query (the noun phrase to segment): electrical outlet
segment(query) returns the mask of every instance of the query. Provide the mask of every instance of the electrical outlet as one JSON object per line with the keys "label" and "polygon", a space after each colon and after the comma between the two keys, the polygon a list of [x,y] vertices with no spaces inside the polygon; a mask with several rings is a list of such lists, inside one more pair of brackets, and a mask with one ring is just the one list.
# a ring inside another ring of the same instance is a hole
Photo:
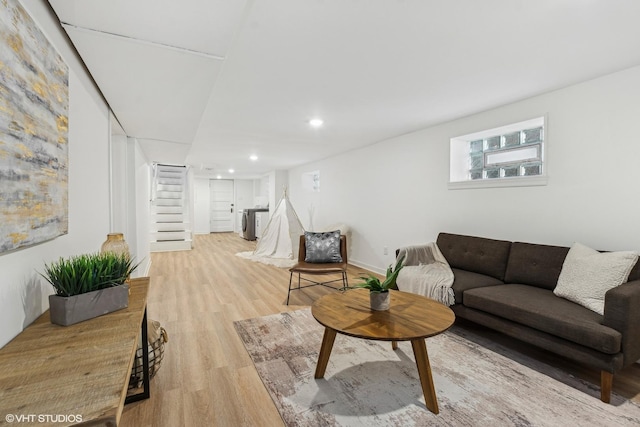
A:
{"label": "electrical outlet", "polygon": [[383,249],[383,255],[388,255],[388,247],[384,246]]}

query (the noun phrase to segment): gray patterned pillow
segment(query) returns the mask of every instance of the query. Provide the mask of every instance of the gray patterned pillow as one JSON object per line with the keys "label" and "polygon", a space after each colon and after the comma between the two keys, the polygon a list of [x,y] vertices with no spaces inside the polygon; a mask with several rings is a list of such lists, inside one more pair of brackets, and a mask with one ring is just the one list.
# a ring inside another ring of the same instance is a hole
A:
{"label": "gray patterned pillow", "polygon": [[306,253],[305,262],[312,263],[338,263],[343,261],[340,252],[340,230],[325,232],[309,232],[305,231],[305,245]]}

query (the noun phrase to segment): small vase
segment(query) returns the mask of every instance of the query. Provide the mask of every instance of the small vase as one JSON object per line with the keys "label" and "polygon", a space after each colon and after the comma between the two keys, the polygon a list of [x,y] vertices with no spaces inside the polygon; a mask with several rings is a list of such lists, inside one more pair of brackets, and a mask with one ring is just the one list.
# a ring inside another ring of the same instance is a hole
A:
{"label": "small vase", "polygon": [[390,303],[390,292],[389,291],[385,292],[370,292],[370,305],[372,310],[380,311],[384,311],[389,309]]}
{"label": "small vase", "polygon": [[101,249],[101,253],[112,252],[119,255],[122,254],[130,255],[128,245],[124,239],[123,233],[109,233],[107,236],[107,240],[102,244]]}

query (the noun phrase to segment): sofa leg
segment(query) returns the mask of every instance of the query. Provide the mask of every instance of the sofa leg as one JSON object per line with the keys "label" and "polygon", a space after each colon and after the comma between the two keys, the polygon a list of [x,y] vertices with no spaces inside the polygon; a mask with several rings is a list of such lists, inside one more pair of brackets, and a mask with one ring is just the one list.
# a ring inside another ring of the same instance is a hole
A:
{"label": "sofa leg", "polygon": [[605,403],[610,403],[610,399],[612,388],[613,378],[613,374],[609,372],[605,371],[601,371],[601,400]]}

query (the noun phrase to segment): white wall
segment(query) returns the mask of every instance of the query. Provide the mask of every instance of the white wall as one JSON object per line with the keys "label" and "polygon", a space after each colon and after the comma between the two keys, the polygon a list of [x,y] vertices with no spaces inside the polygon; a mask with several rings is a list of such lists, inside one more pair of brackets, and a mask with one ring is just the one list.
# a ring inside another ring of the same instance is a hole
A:
{"label": "white wall", "polygon": [[111,228],[110,232],[122,232],[126,239],[129,232],[127,228],[127,219],[128,215],[126,194],[127,190],[127,138],[123,135],[115,135],[111,134],[111,157],[110,161],[111,165],[111,203],[112,209]]}
{"label": "white wall", "polygon": [[194,216],[194,234],[210,234],[210,192],[209,177],[194,177],[193,182],[193,194]]}
{"label": "white wall", "polygon": [[63,33],[44,2],[27,1],[25,7],[69,65],[69,133],[68,137],[69,173],[68,177],[69,197],[68,211],[69,225],[68,234],[41,244],[0,255],[0,334],[0,347],[4,345],[48,308],[48,295],[53,293],[52,288],[38,273],[43,271],[44,263],[54,261],[59,258],[99,250],[109,231],[110,214],[109,193],[109,140],[110,130],[108,109],[78,60],[74,57]]}
{"label": "white wall", "polygon": [[132,276],[137,277],[148,276],[151,263],[150,250],[150,204],[151,182],[151,168],[143,152],[139,143],[134,139],[130,139],[128,143],[133,145],[133,153],[132,176],[133,182],[130,188],[134,190],[134,195],[133,206],[129,213],[135,216],[135,230],[128,230],[131,235],[135,234],[136,238],[136,244],[131,253],[140,264]]}
{"label": "white wall", "polygon": [[254,190],[254,185],[257,180],[239,179],[234,180],[235,194],[235,202],[236,212],[243,209],[254,207],[254,197],[257,195]]}
{"label": "white wall", "polygon": [[138,277],[147,276],[150,264],[150,168],[137,140],[120,135],[111,135],[111,195],[112,215],[110,231],[123,233],[131,254],[136,262],[141,263],[131,276]]}
{"label": "white wall", "polygon": [[[379,271],[392,262],[395,249],[402,246],[433,241],[441,231],[512,240],[570,246],[575,240],[602,250],[640,250],[640,199],[637,195],[640,181],[640,136],[638,121],[640,114],[640,66],[560,90],[378,143],[371,146],[290,170],[291,199],[304,225],[308,226],[311,211],[316,228],[343,221],[353,229],[350,262]],[[549,114],[546,131],[548,186],[538,187],[448,190],[449,140],[453,137],[544,115]],[[302,174],[320,169],[321,189],[318,194],[302,189]],[[383,255],[384,246],[388,247],[388,255]]]}
{"label": "white wall", "polygon": [[0,255],[0,325],[0,347],[4,345],[49,307],[47,296],[54,291],[37,273],[43,271],[43,265],[62,257],[88,252],[97,252],[106,238],[109,228],[108,140],[109,132],[107,106],[95,101],[88,89],[82,86],[74,71],[70,69],[69,90],[70,100],[69,105],[69,203],[68,208],[69,234],[35,246]]}
{"label": "white wall", "polygon": [[270,210],[270,214],[273,213],[278,203],[282,197],[284,187],[288,187],[289,175],[288,171],[280,170],[276,170],[268,173],[268,178],[262,180],[262,192],[266,183],[267,187],[266,194],[261,192],[261,194],[259,195],[268,196]]}

